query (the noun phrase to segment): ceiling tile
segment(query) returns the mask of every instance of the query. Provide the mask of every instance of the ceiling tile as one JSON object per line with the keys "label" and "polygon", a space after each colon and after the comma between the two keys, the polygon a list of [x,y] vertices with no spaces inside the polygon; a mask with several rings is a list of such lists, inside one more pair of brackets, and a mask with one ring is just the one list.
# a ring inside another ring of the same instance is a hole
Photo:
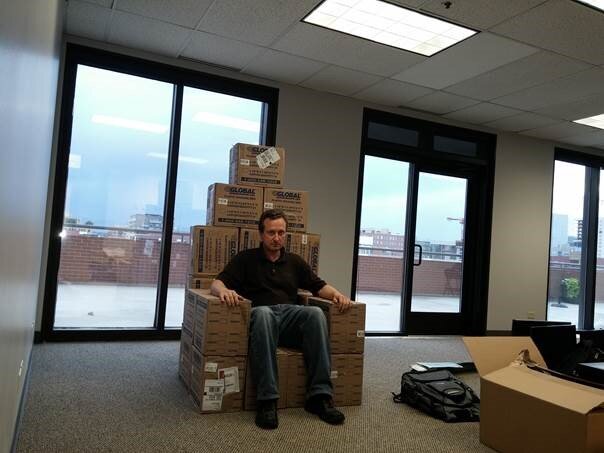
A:
{"label": "ceiling tile", "polygon": [[469,26],[481,29],[488,29],[492,26],[532,8],[545,0],[507,0],[503,1],[485,0],[455,0],[448,9],[444,5],[444,0],[430,0],[421,5],[421,9],[448,20]]}
{"label": "ceiling tile", "polygon": [[538,51],[536,48],[488,33],[480,33],[427,59],[423,62],[405,70],[392,77],[399,80],[436,89],[441,89],[478,75],[510,62],[517,60]]}
{"label": "ceiling tile", "polygon": [[504,105],[522,110],[530,111],[540,109],[549,106],[570,102],[600,93],[604,93],[604,69],[594,68],[557,79],[544,84],[523,90],[492,100],[493,103]]}
{"label": "ceiling tile", "polygon": [[486,126],[501,130],[516,132],[554,124],[559,122],[558,120],[541,116],[529,112],[525,112],[520,114],[499,119],[491,122],[485,123]]}
{"label": "ceiling tile", "polygon": [[604,114],[604,93],[600,93],[583,99],[567,103],[545,107],[535,112],[550,116],[570,120],[575,120],[597,115]]}
{"label": "ceiling tile", "polygon": [[109,27],[109,36],[108,41],[121,45],[149,51],[170,56],[177,56],[178,52],[190,34],[190,30],[174,25],[114,10]]}
{"label": "ceiling tile", "polygon": [[246,66],[242,72],[257,76],[292,84],[298,84],[326,66],[324,63],[272,50],[269,49],[259,57],[254,59]]}
{"label": "ceiling tile", "polygon": [[474,104],[478,103],[478,101],[439,91],[420,98],[407,103],[405,106],[414,109],[422,110],[438,114],[444,114],[467,107]]}
{"label": "ceiling tile", "polygon": [[385,79],[354,95],[354,97],[362,100],[390,106],[400,106],[408,102],[433,92],[431,89],[389,79]]}
{"label": "ceiling tile", "polygon": [[521,134],[546,139],[557,140],[566,137],[584,134],[593,132],[595,128],[575,123],[566,121],[546,126],[532,129],[521,132]]}
{"label": "ceiling tile", "polygon": [[604,32],[604,14],[574,1],[562,0],[551,0],[540,5],[493,28],[492,31],[521,41],[595,64],[604,64]]}
{"label": "ceiling tile", "polygon": [[405,7],[414,8],[418,8],[422,5],[428,1],[426,0],[389,0],[390,3],[397,4]]}
{"label": "ceiling tile", "polygon": [[541,51],[483,74],[454,85],[448,87],[446,91],[465,96],[485,100],[493,99],[561,77],[588,69],[591,65],[546,51]]}
{"label": "ceiling tile", "polygon": [[381,79],[377,76],[335,66],[329,66],[315,74],[300,85],[321,91],[326,91],[337,94],[349,96],[375,83]]}
{"label": "ceiling tile", "polygon": [[75,35],[102,41],[105,39],[105,33],[108,21],[111,15],[111,10],[106,8],[83,2],[72,0],[67,4],[67,9],[66,32]]}
{"label": "ceiling tile", "polygon": [[278,50],[316,60],[368,73],[387,77],[426,59],[425,57],[398,49],[305,23],[299,23],[286,34],[275,44],[271,47]]}
{"label": "ceiling tile", "polygon": [[222,0],[214,2],[205,15],[199,25],[198,30],[210,32],[219,35],[266,46],[270,44],[291,26],[303,18],[317,4],[317,0]]}
{"label": "ceiling tile", "polygon": [[190,28],[194,28],[197,24],[208,7],[212,2],[212,0],[119,0],[116,4],[116,9],[127,12],[156,19],[161,21],[179,25]]}
{"label": "ceiling tile", "polygon": [[229,67],[240,70],[261,53],[264,49],[258,46],[241,42],[202,32],[192,32],[192,38],[181,54],[181,56],[205,62]]}
{"label": "ceiling tile", "polygon": [[[82,1],[87,3],[91,3],[107,8],[111,8],[114,0],[79,0],[77,1]],[[73,2],[75,0],[69,0],[69,3]]]}
{"label": "ceiling tile", "polygon": [[561,141],[572,144],[580,146],[591,146],[600,148],[604,148],[604,130],[599,130],[592,127],[593,132],[578,135],[574,135],[569,137],[564,137]]}
{"label": "ceiling tile", "polygon": [[448,114],[443,116],[452,119],[477,124],[481,124],[517,114],[522,113],[520,111],[506,107],[488,103],[480,103]]}

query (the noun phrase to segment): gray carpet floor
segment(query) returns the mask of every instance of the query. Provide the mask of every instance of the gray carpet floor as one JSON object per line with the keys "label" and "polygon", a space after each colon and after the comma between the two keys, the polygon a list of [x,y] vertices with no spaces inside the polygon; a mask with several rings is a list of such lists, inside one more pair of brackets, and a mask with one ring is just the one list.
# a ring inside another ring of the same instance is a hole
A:
{"label": "gray carpet floor", "polygon": [[[212,451],[235,452],[275,451],[306,452],[488,452],[493,451],[479,443],[479,423],[448,424],[425,415],[407,406],[392,403],[391,392],[400,390],[400,374],[416,361],[470,360],[459,337],[409,337],[405,338],[367,338],[364,371],[363,405],[342,408],[347,418],[343,426],[330,426],[301,409],[279,410],[280,427],[273,431],[264,431],[254,426],[254,412],[200,415],[177,376],[179,344],[175,342],[71,343],[48,343],[34,346],[29,386],[16,452],[199,452]],[[479,377],[474,373],[460,375],[475,391],[479,392]]]}

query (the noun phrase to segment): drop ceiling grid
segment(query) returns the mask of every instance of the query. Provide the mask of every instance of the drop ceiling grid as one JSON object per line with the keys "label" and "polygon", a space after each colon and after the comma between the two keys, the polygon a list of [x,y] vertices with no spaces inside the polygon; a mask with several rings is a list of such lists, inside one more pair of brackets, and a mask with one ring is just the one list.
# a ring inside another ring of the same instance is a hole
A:
{"label": "drop ceiling grid", "polygon": [[66,31],[70,34],[103,41],[105,37],[105,33],[111,13],[111,10],[94,4],[71,0],[67,9]]}
{"label": "drop ceiling grid", "polygon": [[257,58],[252,59],[241,72],[253,75],[292,84],[298,84],[316,73],[328,65],[325,63],[277,51],[268,48],[265,53],[262,54]]}
{"label": "drop ceiling grid", "polygon": [[479,28],[485,30],[490,28],[497,24],[510,19],[531,9],[546,0],[507,0],[503,1],[483,0],[454,0],[452,6],[447,9],[443,4],[443,0],[429,0],[421,5],[421,10],[460,24],[475,28]]}
{"label": "drop ceiling grid", "polygon": [[452,47],[394,76],[395,79],[437,89],[441,89],[475,76],[515,60],[520,59],[534,53],[538,52],[538,49],[506,38],[499,37],[489,33],[481,33],[466,40],[460,44]]}
{"label": "drop ceiling grid", "polygon": [[445,91],[486,101],[507,95],[519,91],[546,83],[561,77],[583,71],[590,68],[589,64],[547,51],[540,51],[530,55],[445,88]]}
{"label": "drop ceiling grid", "polygon": [[[529,11],[510,20],[502,23],[492,29],[493,32],[533,45],[594,64],[604,64],[604,32],[604,14],[574,1],[566,0],[551,0]],[[539,24],[538,28],[534,24]]]}
{"label": "drop ceiling grid", "polygon": [[207,9],[212,4],[213,0],[145,0],[144,2],[139,0],[118,0],[115,5],[116,10],[130,13],[193,29],[197,24]]}
{"label": "drop ceiling grid", "polygon": [[268,46],[286,30],[307,14],[316,4],[318,0],[298,0],[294,1],[280,0],[246,1],[236,0],[222,0],[214,2],[198,26],[198,30],[240,40],[245,40],[257,45]]}
{"label": "drop ceiling grid", "polygon": [[170,56],[176,56],[183,44],[188,38],[191,30],[175,25],[141,16],[114,10],[109,25],[107,41],[113,43],[125,46],[151,51]]}
{"label": "drop ceiling grid", "polygon": [[364,72],[385,77],[393,75],[405,69],[426,59],[425,57],[400,50],[337,32],[331,31],[321,27],[303,23],[298,23],[271,47],[276,50]]}
{"label": "drop ceiling grid", "polygon": [[264,52],[264,48],[252,44],[234,40],[203,32],[197,31],[193,31],[188,43],[180,53],[180,56],[232,68],[239,71]]}
{"label": "drop ceiling grid", "polygon": [[337,66],[331,65],[321,70],[301,83],[300,85],[309,88],[315,89],[321,91],[327,91],[336,94],[349,96],[379,81],[380,77],[373,75]]}
{"label": "drop ceiling grid", "polygon": [[[298,22],[319,0],[303,0],[293,3],[282,0],[259,0],[242,3],[235,0],[212,0],[150,0],[141,8],[142,2],[130,0],[69,0],[65,28],[67,33],[176,57],[182,52],[185,57],[230,67],[248,74],[344,95],[379,104],[393,106],[403,105],[471,123],[516,128],[515,122],[526,120],[524,133],[548,134],[555,138],[568,134],[578,144],[585,133],[584,146],[598,146],[598,140],[604,141],[596,129],[563,121],[604,112],[604,15],[569,0],[509,0],[502,2],[487,0],[456,0],[452,8],[443,11],[441,0],[399,0],[394,2],[422,10],[474,28],[492,31],[478,35],[480,39],[504,42],[514,49],[535,49],[527,54],[509,52],[506,61],[491,59],[491,54],[499,56],[503,51],[486,45],[472,51],[471,39],[430,59],[409,52]],[[210,33],[191,31],[196,25]],[[477,61],[476,55],[484,55],[483,62]]]}

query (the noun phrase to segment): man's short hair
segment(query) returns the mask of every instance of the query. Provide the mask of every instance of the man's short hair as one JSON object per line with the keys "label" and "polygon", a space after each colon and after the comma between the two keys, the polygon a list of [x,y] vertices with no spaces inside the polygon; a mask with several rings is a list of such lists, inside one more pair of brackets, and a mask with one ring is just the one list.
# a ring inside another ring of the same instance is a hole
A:
{"label": "man's short hair", "polygon": [[264,222],[266,219],[275,220],[281,218],[285,221],[286,227],[286,231],[288,224],[284,211],[277,209],[270,209],[265,211],[264,211],[260,217],[258,227],[260,233],[264,233]]}

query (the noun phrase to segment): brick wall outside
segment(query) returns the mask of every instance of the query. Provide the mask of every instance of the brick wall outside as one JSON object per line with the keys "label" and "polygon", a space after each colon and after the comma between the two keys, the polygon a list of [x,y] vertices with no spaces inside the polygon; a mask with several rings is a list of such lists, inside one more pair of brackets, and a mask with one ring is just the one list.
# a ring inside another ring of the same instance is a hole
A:
{"label": "brick wall outside", "polygon": [[[58,279],[59,283],[65,282],[80,283],[112,283],[149,286],[157,284],[160,246],[159,239],[141,239],[109,238],[86,236],[69,235],[62,240],[61,251],[61,261]],[[172,257],[169,284],[176,286],[184,285],[188,271],[189,263],[189,243],[172,243]]]}
{"label": "brick wall outside", "polygon": [[[158,273],[160,243],[158,239],[139,238],[135,239],[69,235],[62,240],[61,263],[59,274],[59,282],[84,283],[112,283],[128,285],[156,285]],[[394,292],[401,292],[402,261],[401,257],[369,256],[363,255],[359,257],[357,286],[359,291]],[[424,260],[421,266],[415,268],[414,277],[414,293],[425,295],[458,295],[461,272],[461,263],[452,261]],[[189,266],[189,244],[185,242],[173,242],[170,277],[169,284],[175,286],[184,286]]]}
{"label": "brick wall outside", "polygon": [[[400,292],[403,272],[401,257],[391,257],[360,255],[358,265],[357,291],[396,292]],[[414,294],[439,296],[458,295],[461,276],[461,263],[452,261],[423,260],[422,265],[414,268]]]}

